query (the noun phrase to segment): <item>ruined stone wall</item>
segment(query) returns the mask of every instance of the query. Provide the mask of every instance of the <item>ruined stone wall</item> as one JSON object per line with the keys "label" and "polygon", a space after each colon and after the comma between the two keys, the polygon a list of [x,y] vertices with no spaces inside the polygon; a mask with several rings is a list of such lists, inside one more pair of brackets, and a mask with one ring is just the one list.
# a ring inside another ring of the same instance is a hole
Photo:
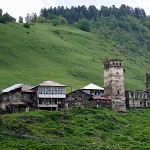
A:
{"label": "ruined stone wall", "polygon": [[150,107],[150,99],[148,99],[148,96],[146,91],[126,91],[126,102],[130,105],[127,107],[132,108],[146,108]]}

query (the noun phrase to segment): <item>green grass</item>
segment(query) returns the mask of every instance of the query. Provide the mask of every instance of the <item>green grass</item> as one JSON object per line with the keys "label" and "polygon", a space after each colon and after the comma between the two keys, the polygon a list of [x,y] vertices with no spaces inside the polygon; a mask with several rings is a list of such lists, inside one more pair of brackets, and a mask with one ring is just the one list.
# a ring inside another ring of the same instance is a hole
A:
{"label": "green grass", "polygon": [[[131,110],[125,113],[116,113],[109,109],[103,108],[98,109],[86,108],[72,108],[74,109],[63,110],[58,112],[40,111],[21,112],[10,114],[0,115],[0,123],[1,127],[0,132],[0,144],[2,149],[38,149],[63,149],[61,150],[70,149],[86,149],[93,149],[100,150],[98,149],[111,150],[132,150],[134,149],[139,150],[143,149],[148,150],[150,149],[150,126],[149,128],[150,121],[149,117],[150,113],[150,109],[139,109]],[[67,114],[67,117],[64,117],[64,114]]]}
{"label": "green grass", "polygon": [[[141,52],[143,54],[134,53],[134,54],[129,51],[125,51],[125,52],[117,50],[114,45],[115,45],[114,41],[110,40],[106,38],[97,36],[91,33],[84,32],[75,28],[67,26],[59,26],[55,27],[50,24],[37,24],[31,25],[30,29],[23,28],[22,24],[14,23],[0,24],[0,25],[0,82],[0,88],[5,88],[13,84],[18,83],[23,83],[31,85],[35,85],[44,81],[45,80],[51,80],[65,84],[73,87],[73,90],[80,88],[92,82],[98,85],[103,86],[103,62],[106,57],[113,58],[119,58],[123,59],[124,63],[124,67],[126,71],[125,76],[125,83],[126,89],[145,89],[145,75],[149,68],[149,53]],[[69,86],[67,91],[71,91]]]}

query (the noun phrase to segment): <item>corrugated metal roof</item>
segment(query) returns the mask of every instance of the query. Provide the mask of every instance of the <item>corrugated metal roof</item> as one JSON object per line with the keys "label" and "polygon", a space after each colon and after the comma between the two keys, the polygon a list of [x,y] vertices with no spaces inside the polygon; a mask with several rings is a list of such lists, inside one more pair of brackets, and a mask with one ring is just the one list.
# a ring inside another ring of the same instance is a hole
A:
{"label": "corrugated metal roof", "polygon": [[2,90],[3,93],[5,93],[15,90],[19,88],[21,88],[21,91],[26,92],[32,92],[34,91],[30,90],[31,88],[32,87],[24,84],[15,84],[7,88]]}
{"label": "corrugated metal roof", "polygon": [[105,89],[101,87],[91,83],[90,84],[80,89],[87,90],[103,90]]}
{"label": "corrugated metal roof", "polygon": [[22,87],[22,84],[15,84],[7,88],[2,90],[3,93],[10,92],[11,91]]}
{"label": "corrugated metal roof", "polygon": [[63,87],[67,86],[56,82],[50,81],[45,81],[41,83],[37,86],[65,86]]}

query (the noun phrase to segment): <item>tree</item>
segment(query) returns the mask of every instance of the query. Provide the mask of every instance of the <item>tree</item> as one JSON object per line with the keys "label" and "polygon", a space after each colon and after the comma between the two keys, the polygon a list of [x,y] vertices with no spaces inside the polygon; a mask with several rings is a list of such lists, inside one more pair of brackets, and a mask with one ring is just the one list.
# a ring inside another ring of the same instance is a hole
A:
{"label": "tree", "polygon": [[31,22],[35,23],[36,21],[37,23],[37,14],[36,13],[32,13],[31,16]]}
{"label": "tree", "polygon": [[85,19],[81,19],[81,21],[80,19],[77,25],[77,29],[78,28],[84,31],[89,32],[91,29],[90,22],[89,24],[88,20]]}
{"label": "tree", "polygon": [[2,17],[2,12],[3,12],[1,8],[0,10],[0,17]]}
{"label": "tree", "polygon": [[19,21],[17,22],[22,23],[23,23],[23,17],[21,16],[19,16]]}
{"label": "tree", "polygon": [[99,10],[99,16],[109,17],[110,16],[110,12],[109,8],[105,6],[101,6],[101,10]]}
{"label": "tree", "polygon": [[58,18],[56,18],[52,20],[52,24],[55,26],[59,25],[59,23]]}
{"label": "tree", "polygon": [[5,13],[2,17],[3,21],[6,22],[15,22],[17,20],[11,16],[7,13]]}
{"label": "tree", "polygon": [[88,9],[89,13],[89,19],[95,18],[96,17],[98,12],[97,8],[93,5],[90,5]]}
{"label": "tree", "polygon": [[39,23],[45,23],[46,22],[46,18],[42,16],[37,17],[37,20],[35,20]]}
{"label": "tree", "polygon": [[31,21],[31,17],[29,13],[27,13],[25,19],[26,22],[30,22]]}
{"label": "tree", "polygon": [[67,19],[61,16],[59,16],[58,19],[59,24],[62,25],[68,24],[68,21],[66,20]]}

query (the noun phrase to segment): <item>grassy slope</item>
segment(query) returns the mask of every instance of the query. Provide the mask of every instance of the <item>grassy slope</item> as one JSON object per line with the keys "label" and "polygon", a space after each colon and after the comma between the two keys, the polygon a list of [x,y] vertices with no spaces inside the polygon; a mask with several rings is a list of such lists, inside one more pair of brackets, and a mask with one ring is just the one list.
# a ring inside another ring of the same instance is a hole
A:
{"label": "grassy slope", "polygon": [[[52,112],[46,111],[31,111],[26,113],[22,112],[11,114],[0,115],[0,126],[1,124],[0,133],[0,144],[2,149],[9,149],[13,150],[20,149],[34,149],[38,150],[43,149],[62,149],[68,150],[73,149],[77,150],[88,149],[100,150],[98,149],[109,150],[139,150],[143,149],[148,150],[150,149],[150,125],[149,127],[150,121],[149,117],[150,113],[150,109],[139,109],[131,110],[127,113],[119,114],[105,108],[98,109],[74,108],[74,109],[59,111]],[[67,118],[64,118],[64,113],[67,114]]]}
{"label": "grassy slope", "polygon": [[[103,62],[106,57],[113,58],[120,58],[124,60],[124,65],[126,70],[125,79],[125,84],[127,89],[145,89],[145,74],[148,69],[149,57],[145,58],[144,55],[133,54],[127,51],[127,52],[116,50],[114,42],[108,40],[102,36],[103,38],[98,37],[90,33],[84,32],[74,28],[70,27],[63,26],[55,27],[48,24],[38,24],[32,25],[30,29],[23,28],[21,24],[9,23],[7,24],[0,24],[0,67],[0,88],[4,88],[13,84],[18,83],[23,83],[31,85],[35,85],[48,79],[68,85],[73,87],[73,90],[81,87],[92,82],[98,85],[103,86]],[[70,90],[68,86],[68,91]]]}

